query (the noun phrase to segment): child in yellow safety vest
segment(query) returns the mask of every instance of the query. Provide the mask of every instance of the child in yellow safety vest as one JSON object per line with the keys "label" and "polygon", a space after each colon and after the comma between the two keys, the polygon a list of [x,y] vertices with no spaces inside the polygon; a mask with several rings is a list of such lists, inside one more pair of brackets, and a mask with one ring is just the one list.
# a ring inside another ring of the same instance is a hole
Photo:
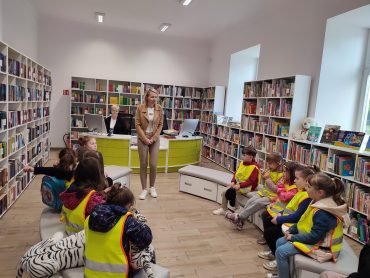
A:
{"label": "child in yellow safety vest", "polygon": [[132,216],[130,209],[134,204],[134,194],[126,187],[121,188],[114,185],[107,194],[106,203],[96,206],[90,216],[88,216],[84,224],[85,230],[85,262],[84,277],[90,278],[119,277],[132,277],[135,266],[131,265],[130,243],[132,243],[140,250],[149,246],[152,241],[152,233],[150,228],[144,223],[139,221]]}
{"label": "child in yellow safety vest", "polygon": [[256,190],[259,183],[260,177],[260,172],[258,163],[255,161],[256,151],[252,146],[248,146],[242,150],[242,161],[233,177],[230,185],[228,189],[222,193],[222,207],[218,209],[213,211],[213,214],[218,215],[225,215],[228,209],[227,208],[228,203],[233,207],[235,207],[236,196],[237,192],[244,194]]}
{"label": "child in yellow safety vest", "polygon": [[[262,208],[263,208],[270,203],[272,199],[276,197],[277,193],[277,182],[282,178],[283,174],[281,170],[282,156],[280,153],[271,153],[266,157],[267,169],[262,175],[262,179],[264,180],[264,184],[259,191],[253,191],[247,194],[246,198],[248,198],[243,208],[237,213],[227,212],[225,217],[235,224],[237,229],[241,230],[244,224],[244,222],[247,218],[255,213]],[[243,195],[239,193],[235,198],[244,198],[245,194]]]}
{"label": "child in yellow safety vest", "polygon": [[285,236],[278,239],[276,245],[277,248],[275,254],[278,270],[278,275],[268,273],[266,277],[270,277],[289,278],[289,258],[296,254],[305,254],[310,256],[321,262],[329,260],[336,261],[342,247],[343,235],[343,221],[347,220],[347,207],[341,195],[345,187],[339,178],[330,178],[327,174],[319,173],[309,177],[306,189],[308,194],[312,201],[305,212],[297,223],[292,226],[285,232]]}
{"label": "child in yellow safety vest", "polygon": [[277,214],[269,221],[263,221],[263,234],[266,242],[270,250],[267,250],[258,252],[258,257],[265,259],[270,261],[264,263],[263,266],[266,270],[277,271],[277,266],[275,258],[276,242],[280,237],[285,236],[282,230],[282,226],[289,228],[293,223],[297,223],[307,208],[311,201],[305,188],[309,177],[315,174],[316,169],[311,167],[299,166],[295,171],[295,178],[294,183],[297,187],[298,191],[287,205],[283,212]]}

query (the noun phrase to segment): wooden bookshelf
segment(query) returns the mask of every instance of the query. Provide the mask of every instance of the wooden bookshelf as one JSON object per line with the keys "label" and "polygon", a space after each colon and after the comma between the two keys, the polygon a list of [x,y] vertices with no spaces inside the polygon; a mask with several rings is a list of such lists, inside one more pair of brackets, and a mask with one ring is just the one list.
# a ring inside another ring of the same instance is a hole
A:
{"label": "wooden bookshelf", "polygon": [[23,172],[24,165],[29,164],[39,166],[44,164],[48,161],[50,152],[49,129],[50,131],[50,101],[52,88],[51,75],[50,71],[36,62],[5,43],[0,42],[0,82],[1,86],[0,97],[0,116],[1,120],[0,129],[0,219],[5,213],[11,207],[24,191],[33,179],[33,174]]}

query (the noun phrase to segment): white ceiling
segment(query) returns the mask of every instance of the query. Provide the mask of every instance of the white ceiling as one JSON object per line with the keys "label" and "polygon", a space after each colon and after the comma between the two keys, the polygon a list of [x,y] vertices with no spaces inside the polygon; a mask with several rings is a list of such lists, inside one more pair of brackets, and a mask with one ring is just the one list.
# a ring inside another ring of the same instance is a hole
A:
{"label": "white ceiling", "polygon": [[266,8],[276,1],[266,0],[193,0],[191,4],[186,7],[181,5],[178,0],[30,0],[34,5],[41,16],[56,17],[68,20],[90,24],[97,24],[95,20],[95,12],[102,12],[106,14],[104,22],[104,26],[113,27],[136,31],[155,33],[160,34],[159,27],[161,23],[171,23],[172,25],[163,35],[199,39],[211,39],[220,32],[259,11]]}

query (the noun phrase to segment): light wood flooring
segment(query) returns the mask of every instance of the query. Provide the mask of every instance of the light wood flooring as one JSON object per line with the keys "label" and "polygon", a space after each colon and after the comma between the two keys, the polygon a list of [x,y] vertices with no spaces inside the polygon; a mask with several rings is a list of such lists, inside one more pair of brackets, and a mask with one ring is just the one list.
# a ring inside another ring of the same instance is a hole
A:
{"label": "light wood flooring", "polygon": [[[141,210],[148,220],[154,236],[153,244],[156,250],[158,263],[170,269],[171,277],[220,277],[227,278],[232,277],[236,278],[247,277],[264,277],[266,272],[262,266],[263,260],[257,257],[257,252],[263,250],[264,246],[258,245],[255,240],[260,236],[261,232],[251,224],[247,224],[246,229],[242,231],[235,230],[232,224],[226,221],[224,217],[212,215],[212,210],[219,208],[218,204],[207,200],[178,191],[179,174],[175,173],[158,174],[157,181],[158,198],[154,199],[149,196],[143,201],[137,199],[136,207]],[[37,177],[12,207],[0,221],[0,277],[15,277],[16,267],[18,260],[28,248],[40,240],[39,231],[39,218],[43,207],[40,196],[39,189],[41,177]],[[138,175],[132,175],[131,182],[131,188],[137,197],[140,192],[140,183]],[[207,161],[202,161],[202,166],[219,169],[223,169],[212,163]],[[361,247],[360,245],[350,241],[358,254]],[[56,152],[52,153],[56,158]]]}

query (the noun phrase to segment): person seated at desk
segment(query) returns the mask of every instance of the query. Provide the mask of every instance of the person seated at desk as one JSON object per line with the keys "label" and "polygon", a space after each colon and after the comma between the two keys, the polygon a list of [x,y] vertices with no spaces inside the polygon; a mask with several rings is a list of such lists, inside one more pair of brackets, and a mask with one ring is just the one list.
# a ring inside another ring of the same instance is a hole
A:
{"label": "person seated at desk", "polygon": [[130,134],[130,131],[126,126],[124,121],[125,120],[120,117],[118,117],[119,110],[119,106],[117,105],[112,105],[111,108],[111,116],[106,118],[105,121],[106,128],[108,134],[110,130],[113,130],[113,134]]}

